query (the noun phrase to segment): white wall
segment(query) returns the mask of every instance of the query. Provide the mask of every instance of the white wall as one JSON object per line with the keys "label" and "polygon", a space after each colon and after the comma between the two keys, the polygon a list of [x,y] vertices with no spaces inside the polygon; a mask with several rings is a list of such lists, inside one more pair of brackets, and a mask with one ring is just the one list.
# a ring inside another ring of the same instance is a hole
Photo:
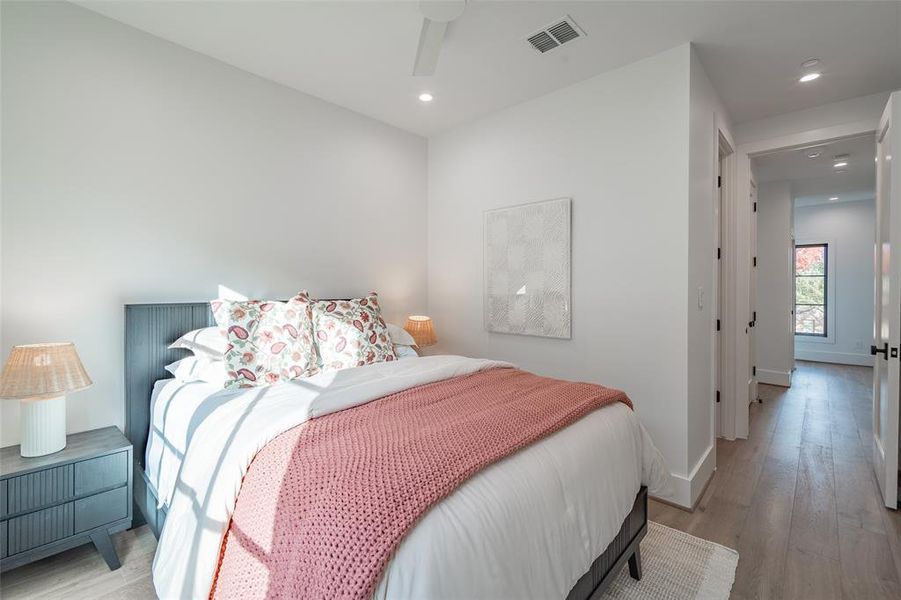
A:
{"label": "white wall", "polygon": [[830,275],[835,279],[831,287],[835,292],[826,300],[833,306],[831,322],[826,325],[830,335],[824,340],[799,336],[795,337],[795,358],[847,364],[873,365],[869,350],[873,334],[874,286],[873,257],[875,238],[875,201],[869,200],[856,202],[841,202],[794,208],[795,237],[798,244],[829,242]]}
{"label": "white wall", "polygon": [[833,103],[762,119],[740,123],[733,128],[737,143],[746,144],[796,134],[861,122],[872,122],[875,130],[889,97],[889,91]]}
{"label": "white wall", "polygon": [[692,488],[689,495],[695,500],[715,468],[715,427],[713,410],[715,394],[715,349],[714,344],[717,292],[716,230],[718,217],[714,204],[720,193],[715,186],[719,167],[719,136],[721,130],[727,139],[731,137],[729,117],[692,47],[690,55],[689,204],[689,240],[687,306],[687,333],[686,348],[688,375],[687,385],[688,433],[687,461]]}
{"label": "white wall", "polygon": [[[438,350],[506,359],[543,374],[602,383],[625,390],[634,401],[637,412],[668,461],[676,484],[670,499],[687,505],[692,501],[689,479],[700,442],[689,451],[689,379],[709,377],[709,371],[689,372],[689,335],[709,313],[696,317],[696,286],[708,284],[714,253],[690,267],[689,227],[692,222],[702,247],[709,243],[709,215],[702,218],[689,210],[690,48],[686,45],[508,109],[434,137],[429,144],[429,306],[441,340]],[[484,210],[559,197],[573,198],[572,260],[573,337],[571,341],[486,333],[482,323],[482,226]],[[695,199],[703,212],[710,208],[714,161],[692,173],[692,177],[708,169],[710,191]],[[709,424],[701,424],[696,436],[709,438]],[[707,396],[704,418],[709,421],[712,399]],[[699,342],[709,352],[709,329],[706,339]],[[713,114],[697,118],[713,124]]]}
{"label": "white wall", "polygon": [[[426,140],[262,79],[67,3],[3,3],[2,8],[2,151],[2,359],[14,343],[73,340],[95,385],[69,397],[68,429],[73,432],[123,422],[123,304],[131,302],[194,301],[215,297],[219,283],[250,295],[283,297],[303,287],[322,296],[343,296],[379,289],[388,318],[426,310]],[[2,402],[1,445],[18,443],[18,402]]]}
{"label": "white wall", "polygon": [[793,258],[792,235],[793,205],[790,182],[784,181],[763,183],[758,188],[758,209],[757,216],[758,254],[757,289],[756,299],[757,321],[755,337],[757,374],[759,382],[789,387],[794,363],[794,344],[792,308],[793,300]]}

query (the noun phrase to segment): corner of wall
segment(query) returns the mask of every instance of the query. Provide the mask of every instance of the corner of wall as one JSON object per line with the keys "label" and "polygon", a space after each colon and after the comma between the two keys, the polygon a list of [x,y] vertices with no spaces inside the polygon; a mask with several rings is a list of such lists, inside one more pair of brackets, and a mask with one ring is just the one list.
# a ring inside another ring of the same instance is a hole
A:
{"label": "corner of wall", "polygon": [[716,449],[715,442],[709,445],[701,455],[687,475],[682,475],[671,473],[668,486],[663,492],[658,494],[656,498],[688,510],[693,510],[707,486],[716,469]]}
{"label": "corner of wall", "polygon": [[[716,387],[715,354],[715,321],[717,317],[717,227],[715,202],[718,197],[716,179],[718,172],[720,131],[727,139],[731,139],[730,118],[717,92],[711,83],[694,46],[689,44],[689,147],[688,184],[689,202],[688,221],[689,243],[688,253],[687,310],[688,334],[686,340],[688,385],[687,424],[687,464],[695,469],[706,461],[715,440],[714,400]],[[691,500],[694,474],[690,473],[683,480],[683,499]]]}

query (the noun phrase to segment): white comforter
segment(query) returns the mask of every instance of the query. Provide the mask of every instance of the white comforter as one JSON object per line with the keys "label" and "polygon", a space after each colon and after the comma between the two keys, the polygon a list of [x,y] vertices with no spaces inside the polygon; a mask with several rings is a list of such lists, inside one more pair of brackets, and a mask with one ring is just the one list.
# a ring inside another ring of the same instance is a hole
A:
{"label": "white comforter", "polygon": [[[660,455],[631,409],[617,403],[594,412],[573,425],[482,471],[429,511],[403,541],[388,566],[375,594],[378,598],[564,597],[592,562],[609,544],[630,509],[639,485],[645,483],[653,491],[666,485],[667,473]],[[153,563],[153,581],[160,598],[207,598],[219,556],[220,546],[236,502],[242,479],[256,453],[277,435],[309,419],[348,408],[415,386],[493,367],[508,367],[508,363],[451,356],[435,356],[366,366],[251,390],[219,391],[201,400],[196,394],[188,406],[177,406],[178,394],[171,395],[166,411],[154,411],[152,426],[161,440],[171,446],[168,459],[162,454],[147,457],[159,465],[157,487],[161,502],[168,504],[168,514]]]}

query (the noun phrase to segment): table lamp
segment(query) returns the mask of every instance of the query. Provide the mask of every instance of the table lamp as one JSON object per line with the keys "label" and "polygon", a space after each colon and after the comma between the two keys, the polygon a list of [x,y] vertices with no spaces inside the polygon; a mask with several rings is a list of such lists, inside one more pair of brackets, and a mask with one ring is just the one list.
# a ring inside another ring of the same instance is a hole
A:
{"label": "table lamp", "polygon": [[65,393],[88,388],[92,383],[79,358],[73,343],[47,343],[14,346],[0,376],[0,398],[21,400],[21,456],[26,457],[42,456],[62,450],[66,445],[66,416]]}
{"label": "table lamp", "polygon": [[437,340],[433,326],[433,323],[430,317],[421,315],[412,315],[407,318],[404,328],[414,339],[418,347],[424,347],[436,344]]}

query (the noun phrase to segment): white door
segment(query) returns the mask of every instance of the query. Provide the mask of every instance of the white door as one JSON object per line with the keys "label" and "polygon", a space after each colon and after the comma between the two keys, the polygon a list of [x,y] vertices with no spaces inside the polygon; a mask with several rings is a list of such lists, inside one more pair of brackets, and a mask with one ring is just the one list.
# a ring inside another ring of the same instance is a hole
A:
{"label": "white door", "polygon": [[749,354],[749,394],[748,399],[750,404],[758,399],[756,364],[756,297],[757,275],[757,192],[756,183],[751,181],[750,204],[751,209],[750,228],[751,265],[750,274],[750,300],[749,304],[750,312],[748,316]]}
{"label": "white door", "polygon": [[723,297],[722,248],[722,217],[723,177],[722,179],[724,157],[721,156],[718,162],[718,187],[714,205],[715,243],[717,250],[716,282],[715,323],[714,345],[715,375],[715,435],[719,438],[722,434],[721,399],[722,379],[722,341],[721,326]]}
{"label": "white door", "polygon": [[892,159],[892,154],[900,149],[899,136],[901,129],[901,93],[895,93],[890,98],[877,131],[877,179],[875,267],[874,345],[873,350],[875,354],[873,404],[873,458],[877,478],[886,506],[896,509],[898,500],[899,404],[901,362],[898,356],[899,340],[899,326],[901,322],[901,250],[896,251],[901,241],[901,180],[899,173],[901,161]]}

